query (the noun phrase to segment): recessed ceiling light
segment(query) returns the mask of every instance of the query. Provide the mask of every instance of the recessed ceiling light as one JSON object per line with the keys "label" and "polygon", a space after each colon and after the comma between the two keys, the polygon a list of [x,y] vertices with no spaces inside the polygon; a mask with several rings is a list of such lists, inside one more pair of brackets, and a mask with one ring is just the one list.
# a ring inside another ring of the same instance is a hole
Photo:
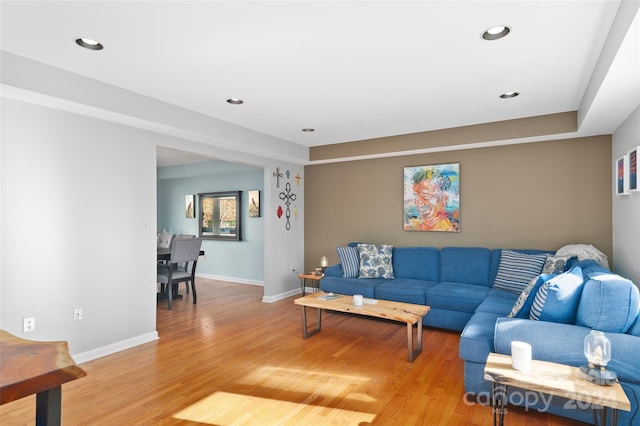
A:
{"label": "recessed ceiling light", "polygon": [[500,95],[500,98],[504,99],[513,98],[519,96],[519,93],[517,92],[507,92]]}
{"label": "recessed ceiling light", "polygon": [[240,105],[244,103],[245,102],[241,99],[235,98],[229,98],[228,100],[227,98],[227,103],[234,105]]}
{"label": "recessed ceiling light", "polygon": [[77,40],[76,38],[76,43],[80,46],[90,50],[101,50],[105,47],[102,44],[94,40],[87,38],[78,38]]}
{"label": "recessed ceiling light", "polygon": [[313,132],[316,130],[312,128],[303,128],[302,131],[305,132]]}
{"label": "recessed ceiling light", "polygon": [[496,40],[505,37],[510,32],[510,28],[507,26],[495,26],[488,29],[482,34],[482,38],[486,40]]}

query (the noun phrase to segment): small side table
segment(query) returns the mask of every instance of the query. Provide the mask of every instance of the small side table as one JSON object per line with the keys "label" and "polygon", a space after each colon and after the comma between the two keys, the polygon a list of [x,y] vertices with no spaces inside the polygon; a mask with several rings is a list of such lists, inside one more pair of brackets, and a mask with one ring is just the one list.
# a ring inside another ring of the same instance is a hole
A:
{"label": "small side table", "polygon": [[300,274],[298,275],[301,284],[302,296],[305,296],[306,280],[311,280],[311,287],[315,290],[313,291],[319,290],[320,280],[323,278],[324,274],[318,275],[313,274],[315,273],[310,273],[306,274]]}
{"label": "small side table", "polygon": [[601,386],[587,381],[579,377],[577,373],[578,368],[566,365],[543,361],[533,360],[531,370],[525,372],[512,369],[511,356],[493,353],[489,353],[484,372],[484,378],[492,383],[492,402],[494,418],[494,424],[504,425],[504,419],[508,385],[523,389],[566,398],[579,402],[590,404],[596,417],[596,408],[601,410],[601,424],[606,425],[607,406],[613,410],[613,425],[617,424],[617,410],[621,409],[627,411],[631,410],[630,402],[620,384],[616,383],[610,386]]}

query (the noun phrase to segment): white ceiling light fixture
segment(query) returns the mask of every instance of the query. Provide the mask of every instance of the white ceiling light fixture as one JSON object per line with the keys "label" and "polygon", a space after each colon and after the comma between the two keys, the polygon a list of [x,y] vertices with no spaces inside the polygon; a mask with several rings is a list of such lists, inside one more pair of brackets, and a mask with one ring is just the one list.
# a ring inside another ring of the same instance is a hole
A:
{"label": "white ceiling light fixture", "polygon": [[505,99],[513,98],[519,96],[519,92],[507,92],[500,95],[500,98]]}
{"label": "white ceiling light fixture", "polygon": [[482,37],[485,40],[496,40],[500,39],[504,37],[510,33],[510,27],[503,25],[499,26],[495,26],[490,28],[483,32]]}
{"label": "white ceiling light fixture", "polygon": [[79,38],[75,40],[76,44],[77,44],[82,47],[91,50],[101,50],[105,47],[100,43],[92,39],[86,38]]}
{"label": "white ceiling light fixture", "polygon": [[240,105],[244,103],[245,102],[241,99],[237,98],[228,98],[226,102],[233,105]]}

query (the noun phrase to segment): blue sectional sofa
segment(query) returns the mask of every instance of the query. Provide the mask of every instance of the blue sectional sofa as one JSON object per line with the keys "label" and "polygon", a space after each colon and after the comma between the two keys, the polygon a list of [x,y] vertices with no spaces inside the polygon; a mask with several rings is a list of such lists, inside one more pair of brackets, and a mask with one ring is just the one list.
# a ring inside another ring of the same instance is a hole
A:
{"label": "blue sectional sofa", "polygon": [[[484,366],[489,352],[510,354],[510,342],[516,340],[528,342],[532,345],[533,358],[577,366],[586,364],[583,348],[584,338],[592,328],[604,331],[611,342],[613,355],[609,367],[616,372],[632,406],[631,412],[619,411],[619,424],[640,424],[640,298],[637,287],[631,282],[613,273],[592,260],[568,259],[563,269],[544,274],[540,270],[527,286],[528,294],[522,294],[522,289],[509,287],[510,273],[519,273],[507,267],[512,256],[553,259],[553,252],[538,250],[511,250],[476,247],[386,247],[388,264],[380,268],[380,277],[363,278],[354,271],[353,263],[359,260],[361,269],[369,259],[361,256],[355,261],[339,251],[342,262],[327,268],[320,284],[320,290],[350,295],[361,294],[365,297],[428,305],[432,310],[422,319],[425,326],[461,331],[459,353],[464,362],[465,398],[483,402],[489,402],[490,384],[484,378]],[[593,415],[590,409],[561,398],[548,399],[531,394],[524,400],[521,393],[513,393],[510,402],[531,409],[538,409],[592,424]],[[540,287],[545,287],[549,296],[531,310]],[[350,253],[358,250],[358,243],[349,243]],[[530,319],[532,311],[538,320]],[[550,261],[543,268],[549,269]]]}

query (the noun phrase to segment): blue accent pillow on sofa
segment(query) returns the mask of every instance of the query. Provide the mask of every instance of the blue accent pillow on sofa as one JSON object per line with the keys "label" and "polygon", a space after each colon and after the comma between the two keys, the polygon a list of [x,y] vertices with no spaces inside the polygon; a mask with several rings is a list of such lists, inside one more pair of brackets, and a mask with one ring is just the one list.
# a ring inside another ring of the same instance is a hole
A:
{"label": "blue accent pillow on sofa", "polygon": [[576,314],[582,293],[583,283],[583,276],[581,267],[574,267],[574,268],[547,281],[541,286],[537,292],[530,311],[530,319],[537,320],[571,324],[575,322]]}
{"label": "blue accent pillow on sofa", "polygon": [[541,274],[531,280],[529,284],[523,290],[513,306],[511,312],[506,316],[510,318],[529,318],[530,310],[538,290],[545,282],[556,276],[556,274]]}
{"label": "blue accent pillow on sofa", "polygon": [[342,264],[343,276],[345,278],[357,278],[359,273],[359,256],[357,247],[345,246],[336,247],[336,251],[340,260],[341,266]]}
{"label": "blue accent pillow on sofa", "polygon": [[623,333],[627,332],[637,318],[640,307],[640,297],[638,289],[631,281],[612,273],[607,274],[595,273],[589,275],[589,280],[585,283],[579,307],[577,313],[576,324],[607,332],[614,332]]}

